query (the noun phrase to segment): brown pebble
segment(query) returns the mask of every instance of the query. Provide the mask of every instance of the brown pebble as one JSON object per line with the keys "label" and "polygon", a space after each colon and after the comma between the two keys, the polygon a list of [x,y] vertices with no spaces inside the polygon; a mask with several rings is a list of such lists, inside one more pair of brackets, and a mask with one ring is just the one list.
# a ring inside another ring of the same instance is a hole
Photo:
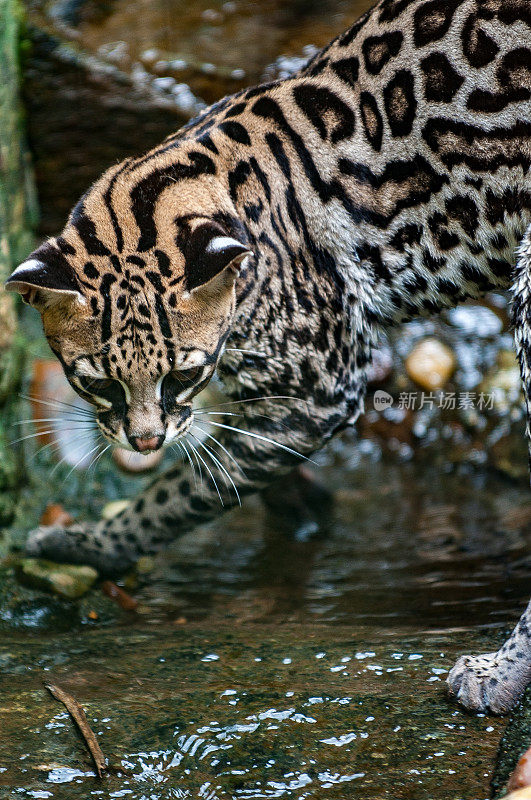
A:
{"label": "brown pebble", "polygon": [[119,605],[123,609],[129,611],[135,611],[138,605],[138,601],[130,596],[128,593],[111,581],[107,580],[102,583],[102,589],[105,594]]}
{"label": "brown pebble", "polygon": [[434,338],[427,338],[417,344],[406,358],[406,371],[410,378],[423,389],[431,392],[444,387],[451,377],[455,369],[456,361],[453,352],[443,343]]}
{"label": "brown pebble", "polygon": [[187,624],[187,618],[183,616],[181,616],[174,621],[174,624],[179,625],[183,625]]}
{"label": "brown pebble", "polygon": [[70,527],[74,522],[74,518],[59,504],[48,504],[40,519],[40,524],[46,526],[57,525],[63,527]]}

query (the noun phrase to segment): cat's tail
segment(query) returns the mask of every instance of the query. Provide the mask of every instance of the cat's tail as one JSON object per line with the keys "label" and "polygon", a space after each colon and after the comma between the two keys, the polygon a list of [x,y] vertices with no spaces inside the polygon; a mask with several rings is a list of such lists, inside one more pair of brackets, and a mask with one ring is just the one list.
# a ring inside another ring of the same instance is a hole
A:
{"label": "cat's tail", "polygon": [[520,366],[527,413],[526,430],[529,448],[529,463],[531,472],[531,224],[527,230],[519,247],[513,291],[512,317],[517,354]]}

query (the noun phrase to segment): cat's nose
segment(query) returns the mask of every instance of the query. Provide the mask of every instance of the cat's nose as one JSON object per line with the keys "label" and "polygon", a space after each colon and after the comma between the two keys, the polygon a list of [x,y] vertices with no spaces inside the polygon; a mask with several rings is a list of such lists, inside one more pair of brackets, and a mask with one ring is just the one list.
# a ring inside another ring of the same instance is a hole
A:
{"label": "cat's nose", "polygon": [[158,450],[162,445],[165,439],[165,434],[149,434],[145,436],[131,437],[130,441],[135,449],[140,452],[146,452]]}

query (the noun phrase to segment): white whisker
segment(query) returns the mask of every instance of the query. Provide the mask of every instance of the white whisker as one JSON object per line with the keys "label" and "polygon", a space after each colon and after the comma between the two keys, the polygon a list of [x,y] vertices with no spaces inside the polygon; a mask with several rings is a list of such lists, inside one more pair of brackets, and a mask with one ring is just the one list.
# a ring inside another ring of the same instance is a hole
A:
{"label": "white whisker", "polygon": [[221,472],[223,478],[228,492],[230,492],[225,476],[227,476],[235,492],[239,505],[242,505],[238,490],[230,474],[223,464],[219,460],[214,453],[214,451],[203,441],[194,436],[199,445],[204,448],[218,468]]}
{"label": "white whisker", "polygon": [[196,422],[192,427],[197,429],[204,435],[215,442],[223,451],[234,463],[243,476],[246,477],[244,472],[242,468],[238,463],[235,458],[225,446],[215,437],[204,429]]}
{"label": "white whisker", "polygon": [[192,443],[188,439],[188,443],[192,450],[196,454],[203,464],[208,472],[213,482],[221,504],[224,508],[224,503],[216,481],[212,472],[210,468],[206,462],[198,451]]}
{"label": "white whisker", "polygon": [[177,440],[177,443],[182,450],[186,456],[190,464],[192,471],[196,488],[197,490],[197,477],[194,464],[186,446],[183,440]]}
{"label": "white whisker", "polygon": [[[63,421],[75,423],[79,423],[84,422],[89,420],[75,418],[77,417],[71,418],[62,414],[54,417],[44,418],[34,418],[22,420],[18,420],[13,423],[13,425],[33,424],[35,425],[47,423],[52,422],[62,423]],[[96,424],[94,418],[94,425]]]}
{"label": "white whisker", "polygon": [[272,400],[292,400],[307,404],[309,402],[303,399],[290,396],[261,396],[263,397],[245,399],[220,403],[204,407],[203,410],[207,410],[221,408],[227,406]]}
{"label": "white whisker", "polygon": [[[204,494],[204,484],[203,473],[201,463],[197,457],[195,450],[192,454],[196,462],[199,474],[201,493]],[[184,440],[185,438],[188,445],[191,444],[189,440],[185,434],[185,436],[182,441],[184,446]]]}
{"label": "white whisker", "polygon": [[82,454],[80,458],[72,467],[64,478],[64,482],[66,482],[70,476],[79,466],[84,460],[89,458],[91,455],[102,447],[102,443],[99,443],[94,447],[86,454]]}
{"label": "white whisker", "polygon": [[60,432],[65,432],[85,430],[90,430],[91,429],[69,428],[65,428],[61,427],[60,430],[58,428],[54,428],[45,430],[40,430],[36,432],[33,432],[10,442],[11,446],[29,439],[53,434],[57,434]]}
{"label": "white whisker", "polygon": [[265,442],[273,445],[302,459],[315,463],[313,461],[302,454],[287,446],[277,442],[265,436],[221,423],[208,420],[208,424],[218,427],[236,432]]}
{"label": "white whisker", "polygon": [[199,409],[194,409],[194,414],[201,415],[216,415],[231,416],[240,417],[244,416],[242,412],[238,413],[237,412],[217,411],[210,411]]}
{"label": "white whisker", "polygon": [[[194,409],[194,414],[198,415],[221,416],[228,416],[245,417],[244,413],[238,413],[222,411],[200,411],[202,410],[195,411]],[[286,431],[292,432],[292,429],[290,427],[280,420],[265,414],[252,414],[256,418],[261,418],[269,420],[273,422],[278,425],[282,426]]]}
{"label": "white whisker", "polygon": [[92,468],[93,471],[93,477],[96,467],[97,463],[102,457],[109,449],[112,445],[110,443],[104,447],[96,456],[92,461],[87,468],[87,475]]}
{"label": "white whisker", "polygon": [[47,406],[56,409],[66,408],[70,409],[70,413],[75,413],[79,415],[93,417],[94,413],[92,410],[83,408],[63,401],[55,400],[45,400],[32,396],[21,394],[20,397],[25,400]]}
{"label": "white whisker", "polygon": [[257,351],[249,350],[238,348],[225,348],[224,352],[238,352],[251,355],[258,356],[262,358],[267,358],[266,354],[261,353]]}

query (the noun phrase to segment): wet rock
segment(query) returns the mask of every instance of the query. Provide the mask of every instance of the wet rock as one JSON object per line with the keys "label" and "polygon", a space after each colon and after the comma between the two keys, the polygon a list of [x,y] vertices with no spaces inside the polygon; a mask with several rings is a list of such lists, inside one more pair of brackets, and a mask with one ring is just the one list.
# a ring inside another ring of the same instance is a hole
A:
{"label": "wet rock", "polygon": [[407,375],[424,390],[433,391],[443,388],[452,376],[456,366],[455,357],[451,349],[435,338],[427,338],[417,344],[410,353],[406,360]]}
{"label": "wet rock", "polygon": [[457,327],[466,335],[484,338],[496,336],[503,330],[503,322],[499,315],[489,308],[478,305],[463,305],[450,310],[446,313],[450,322]]}
{"label": "wet rock", "polygon": [[67,599],[75,599],[81,597],[88,592],[98,578],[98,572],[90,566],[59,564],[43,560],[31,559],[23,559],[17,567],[17,576],[22,583],[33,588],[45,589]]}
{"label": "wet rock", "polygon": [[495,442],[489,449],[489,462],[497,469],[513,480],[518,481],[528,481],[528,468],[527,445],[522,431],[514,431],[501,436]]}
{"label": "wet rock", "polygon": [[388,633],[383,642],[352,637],[352,629],[334,625],[332,642],[325,626],[274,626],[258,624],[235,627],[231,621],[212,627],[190,623],[154,627],[137,617],[115,631],[99,625],[87,626],[81,637],[33,637],[22,651],[5,642],[0,649],[3,745],[0,761],[3,788],[15,798],[25,786],[36,795],[57,795],[57,782],[69,782],[60,789],[69,800],[84,800],[98,789],[81,743],[76,746],[71,728],[46,699],[42,689],[42,663],[52,666],[54,679],[83,701],[89,721],[95,724],[101,748],[117,763],[104,785],[106,796],[197,796],[197,786],[209,781],[219,797],[267,797],[273,791],[279,796],[321,798],[372,800],[379,798],[487,798],[490,766],[503,722],[472,717],[448,704],[443,692],[437,690],[446,663],[456,654],[448,636],[428,634],[414,640]]}
{"label": "wet rock", "polygon": [[126,499],[121,500],[117,500],[108,502],[103,508],[101,515],[103,519],[107,520],[111,520],[123,511],[130,505],[130,501]]}
{"label": "wet rock", "polygon": [[383,346],[373,351],[372,359],[367,372],[367,380],[369,386],[378,386],[386,382],[391,376],[393,369],[393,354],[391,348],[387,346]]}
{"label": "wet rock", "polygon": [[511,792],[507,797],[506,800],[531,800],[531,786]]}
{"label": "wet rock", "polygon": [[495,410],[504,414],[513,406],[521,406],[523,402],[520,372],[514,350],[501,350],[498,354],[495,368],[487,374],[477,389],[492,398],[492,405]]}
{"label": "wet rock", "polygon": [[144,3],[121,0],[112,3],[93,0],[33,0],[27,6],[30,47],[25,62],[25,98],[29,114],[29,130],[42,208],[41,231],[54,234],[63,223],[72,205],[102,171],[124,157],[146,151],[198,113],[206,105],[246,87],[291,72],[307,61],[318,46],[323,46],[371,5],[371,0],[358,0],[349,4],[345,14],[343,0],[326,0],[326,4],[293,0],[269,0],[265,3],[243,0],[209,9],[194,0]]}

